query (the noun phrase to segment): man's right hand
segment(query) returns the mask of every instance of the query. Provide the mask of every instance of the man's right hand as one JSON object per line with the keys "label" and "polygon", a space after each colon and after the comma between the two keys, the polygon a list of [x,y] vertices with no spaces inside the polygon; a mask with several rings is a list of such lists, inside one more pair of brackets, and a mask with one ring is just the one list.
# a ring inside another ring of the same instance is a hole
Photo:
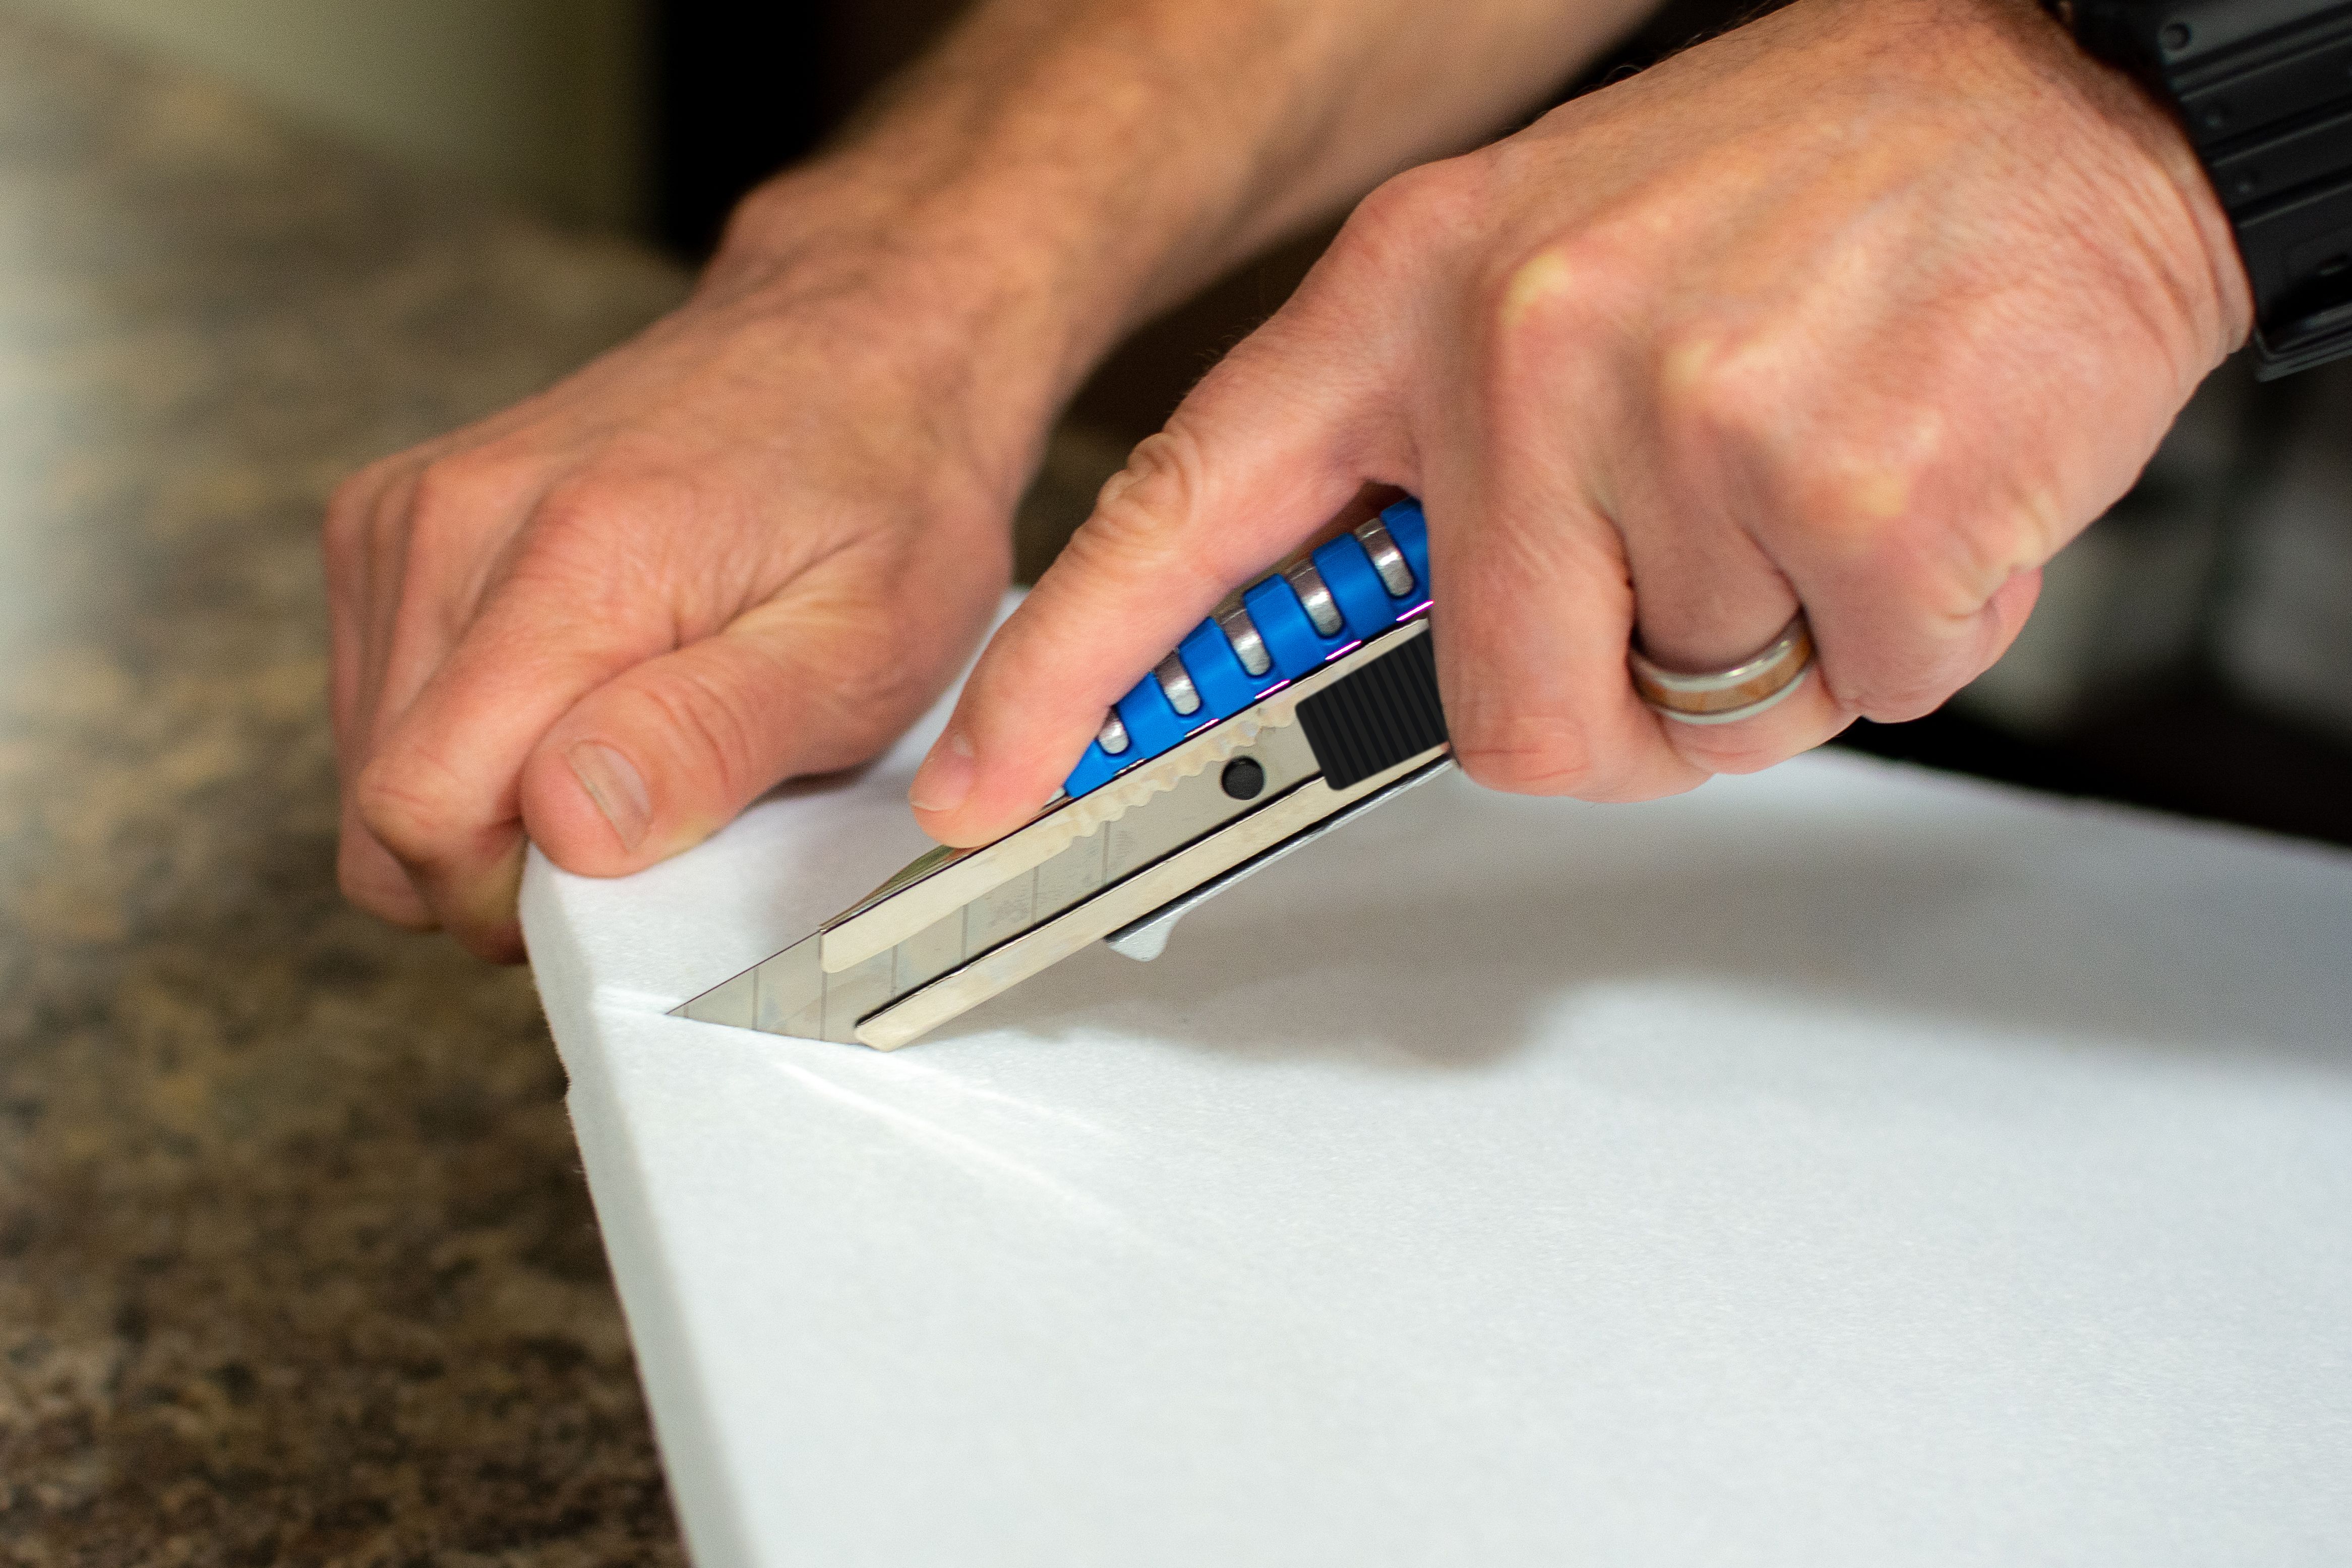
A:
{"label": "man's right hand", "polygon": [[[1369,483],[1410,490],[1425,505],[1441,610],[1432,633],[1456,761],[1491,787],[1600,800],[1645,799],[1778,763],[1864,716],[1898,721],[1931,710],[2000,657],[2032,605],[2044,562],[2126,490],[2193,388],[2248,331],[2251,302],[2224,216],[2177,122],[2024,0],[1803,0],[1577,101],[1482,151],[1402,174],[1364,204],[1292,300],[1214,369],[1129,465],[982,658],[909,796],[928,831],[951,844],[982,844],[1021,824],[1053,793],[1118,694],[1227,593],[1306,544]],[[1729,668],[1765,647],[1801,608],[1820,654],[1819,673],[1767,714],[1706,727],[1661,721],[1633,689],[1629,647],[1687,672]]]}
{"label": "man's right hand", "polygon": [[478,955],[520,958],[515,898],[526,838],[569,869],[610,876],[644,867],[705,837],[781,778],[849,766],[885,746],[938,695],[981,636],[1009,574],[1008,519],[1051,405],[1052,388],[1024,396],[991,375],[1021,356],[979,351],[1003,334],[951,281],[837,232],[755,266],[719,265],[682,309],[557,386],[488,420],[372,465],[344,483],[332,500],[324,538],[333,647],[332,711],[344,790],[339,877],[349,898],[381,917],[414,928],[445,927]]}

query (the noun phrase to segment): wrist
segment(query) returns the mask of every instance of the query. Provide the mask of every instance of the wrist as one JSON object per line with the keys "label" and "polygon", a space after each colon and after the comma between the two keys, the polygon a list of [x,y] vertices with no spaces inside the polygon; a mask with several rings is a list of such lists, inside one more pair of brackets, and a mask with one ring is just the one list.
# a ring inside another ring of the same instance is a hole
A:
{"label": "wrist", "polygon": [[1076,279],[1074,263],[1046,228],[1003,222],[982,191],[919,184],[856,161],[830,157],[772,179],[740,204],[697,287],[688,309],[723,312],[732,330],[775,334],[782,363],[785,341],[828,344],[845,386],[883,382],[914,395],[968,483],[1011,507],[1038,458],[1054,417],[1099,354],[1121,311],[1115,280]]}
{"label": "wrist", "polygon": [[1035,58],[985,38],[952,42],[816,159],[776,176],[750,195],[732,217],[703,284],[707,292],[856,282],[903,290],[903,304],[921,319],[949,322],[981,353],[1019,356],[1003,393],[1057,405],[1125,332],[1233,258],[1220,244],[1249,196],[1239,173],[1246,136],[1201,129],[1217,121],[1186,100],[1188,87],[1146,79],[1132,58],[1062,59],[1052,50]]}
{"label": "wrist", "polygon": [[2158,173],[2174,201],[2169,213],[2152,204],[2148,225],[2164,231],[2177,275],[2200,284],[2189,293],[2204,332],[2216,345],[2216,360],[2243,345],[2253,331],[2253,293],[2229,216],[2179,116],[2132,76],[2084,51],[2056,16],[2038,4],[2033,16],[2020,22],[2038,37],[2053,64],[2096,118],[2112,128],[2141,165]]}
{"label": "wrist", "polygon": [[2147,284],[2131,302],[2142,320],[2161,322],[2200,375],[2246,342],[2252,329],[2252,296],[2230,222],[2184,131],[2172,113],[2129,77],[2087,54],[2037,0],[1895,0],[1934,16],[1939,47],[1969,62],[1978,91],[2017,107],[2011,120],[2021,167],[2042,171],[2032,182],[2021,181],[2020,205],[2059,204],[2052,220],[2093,226],[2119,265],[2115,278]]}

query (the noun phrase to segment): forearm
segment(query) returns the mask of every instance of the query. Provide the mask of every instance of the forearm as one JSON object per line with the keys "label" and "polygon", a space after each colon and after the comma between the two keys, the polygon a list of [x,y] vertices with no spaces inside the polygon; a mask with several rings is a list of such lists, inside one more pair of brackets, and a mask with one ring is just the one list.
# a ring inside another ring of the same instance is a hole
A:
{"label": "forearm", "polygon": [[1528,105],[1637,17],[1648,0],[1471,0],[1439,7],[1416,0],[986,0],[932,55],[899,79],[828,153],[756,193],[732,226],[719,267],[755,270],[823,243],[827,225],[886,226],[901,255],[964,259],[935,280],[962,309],[1021,336],[1033,357],[1036,385],[1004,389],[1014,400],[1059,399],[1127,328],[1283,234],[1339,209],[1401,164],[1467,143]]}

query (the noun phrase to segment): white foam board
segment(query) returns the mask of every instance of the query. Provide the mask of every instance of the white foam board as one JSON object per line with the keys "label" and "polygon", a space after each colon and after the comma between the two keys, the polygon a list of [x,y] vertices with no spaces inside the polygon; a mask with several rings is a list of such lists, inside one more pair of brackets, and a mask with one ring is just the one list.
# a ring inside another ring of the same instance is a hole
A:
{"label": "white foam board", "polygon": [[586,1165],[693,1554],[725,1565],[1770,1564],[2338,1564],[2352,1535],[2352,856],[1822,754],[1650,806],[1599,807],[1490,795],[1455,778],[1412,794],[1191,915],[1154,965],[1091,951],[895,1055],[668,1019],[664,1009],[794,940],[923,847],[902,800],[928,727],[866,773],[773,796],[701,848],[635,878],[600,883],[530,863],[524,915]]}

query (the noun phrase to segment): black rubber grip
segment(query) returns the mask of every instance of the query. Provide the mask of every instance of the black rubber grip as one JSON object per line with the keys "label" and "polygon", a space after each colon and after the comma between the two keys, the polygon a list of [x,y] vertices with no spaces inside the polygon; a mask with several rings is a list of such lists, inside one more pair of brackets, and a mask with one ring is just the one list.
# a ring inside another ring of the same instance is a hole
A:
{"label": "black rubber grip", "polygon": [[1328,785],[1341,790],[1449,740],[1440,700],[1431,637],[1425,633],[1409,639],[1403,646],[1299,702],[1297,714]]}

